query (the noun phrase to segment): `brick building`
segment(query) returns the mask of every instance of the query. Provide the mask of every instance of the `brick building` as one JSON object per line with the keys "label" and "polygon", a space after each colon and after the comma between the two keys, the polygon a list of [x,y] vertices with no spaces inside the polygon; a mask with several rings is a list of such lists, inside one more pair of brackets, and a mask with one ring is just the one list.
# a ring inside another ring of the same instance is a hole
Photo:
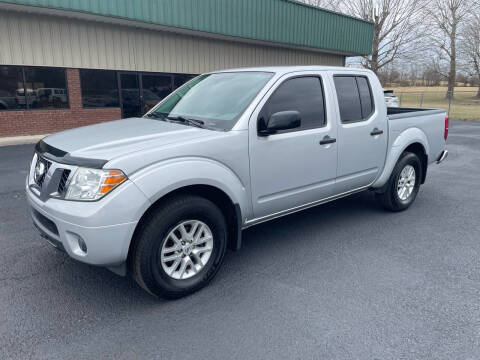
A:
{"label": "brick building", "polygon": [[140,116],[176,88],[197,74],[218,69],[263,65],[288,65],[297,64],[344,65],[346,56],[368,54],[371,48],[373,24],[361,20],[288,0],[160,0],[75,0],[0,0],[0,137],[53,133],[60,130],[126,117]]}

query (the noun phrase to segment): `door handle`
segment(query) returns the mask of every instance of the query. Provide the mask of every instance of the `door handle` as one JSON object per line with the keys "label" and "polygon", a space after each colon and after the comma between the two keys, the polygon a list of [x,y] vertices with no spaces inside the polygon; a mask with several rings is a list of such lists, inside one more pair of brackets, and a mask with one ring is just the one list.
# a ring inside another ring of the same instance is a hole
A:
{"label": "door handle", "polygon": [[334,138],[332,138],[327,135],[319,142],[320,145],[324,145],[334,143],[336,142],[336,139]]}
{"label": "door handle", "polygon": [[380,135],[383,134],[383,130],[377,129],[379,128],[374,128],[372,132],[369,134],[372,136]]}

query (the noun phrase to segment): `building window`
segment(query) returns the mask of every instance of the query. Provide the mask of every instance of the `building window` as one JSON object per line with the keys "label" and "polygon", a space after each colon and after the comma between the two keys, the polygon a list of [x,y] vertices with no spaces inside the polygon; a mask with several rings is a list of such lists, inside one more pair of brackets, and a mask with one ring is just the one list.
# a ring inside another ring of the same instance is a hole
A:
{"label": "building window", "polygon": [[115,71],[99,70],[82,70],[80,72],[82,99],[83,106],[87,108],[110,107],[119,107],[119,98],[117,72]]}
{"label": "building window", "polygon": [[181,86],[182,85],[196,76],[198,75],[186,74],[173,74],[174,78],[174,90]]}
{"label": "building window", "polygon": [[26,108],[26,104],[24,94],[23,72],[21,67],[13,66],[0,66],[0,111],[5,110],[17,110]]}
{"label": "building window", "polygon": [[60,68],[32,67],[24,67],[25,79],[25,83],[27,99],[27,104],[29,109],[62,108],[68,108],[68,96],[65,70]]}
{"label": "building window", "polygon": [[167,74],[143,74],[142,77],[143,101],[144,101],[144,112],[148,111],[164,98],[169,95],[172,91],[172,79],[171,75]]}
{"label": "building window", "polygon": [[0,110],[44,109],[49,108],[68,108],[68,94],[65,69],[59,68],[37,67],[5,66],[0,66]]}

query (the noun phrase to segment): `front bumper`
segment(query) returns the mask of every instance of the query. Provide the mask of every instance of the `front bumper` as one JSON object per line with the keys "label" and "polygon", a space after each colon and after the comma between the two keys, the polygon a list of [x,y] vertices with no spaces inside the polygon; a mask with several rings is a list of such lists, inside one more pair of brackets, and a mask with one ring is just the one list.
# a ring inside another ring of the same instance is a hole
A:
{"label": "front bumper", "polygon": [[45,201],[41,200],[29,187],[27,182],[26,189],[27,197],[31,210],[32,220],[44,238],[57,248],[64,251],[71,257],[82,262],[94,265],[107,266],[113,266],[121,264],[126,260],[130,243],[138,221],[143,213],[148,207],[149,201],[133,182],[127,181],[101,200],[94,202],[79,202],[50,198]]}

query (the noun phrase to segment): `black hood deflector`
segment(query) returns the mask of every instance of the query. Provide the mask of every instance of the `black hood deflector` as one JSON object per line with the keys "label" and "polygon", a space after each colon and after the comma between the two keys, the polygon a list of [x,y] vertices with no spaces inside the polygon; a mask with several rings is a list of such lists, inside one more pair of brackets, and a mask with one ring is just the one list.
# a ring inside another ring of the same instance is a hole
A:
{"label": "black hood deflector", "polygon": [[104,165],[108,162],[107,160],[97,159],[93,159],[77,157],[72,156],[68,153],[64,151],[54,147],[48,144],[41,139],[35,146],[35,151],[40,155],[45,158],[55,162],[64,164],[69,165],[85,167],[98,169],[102,169]]}

